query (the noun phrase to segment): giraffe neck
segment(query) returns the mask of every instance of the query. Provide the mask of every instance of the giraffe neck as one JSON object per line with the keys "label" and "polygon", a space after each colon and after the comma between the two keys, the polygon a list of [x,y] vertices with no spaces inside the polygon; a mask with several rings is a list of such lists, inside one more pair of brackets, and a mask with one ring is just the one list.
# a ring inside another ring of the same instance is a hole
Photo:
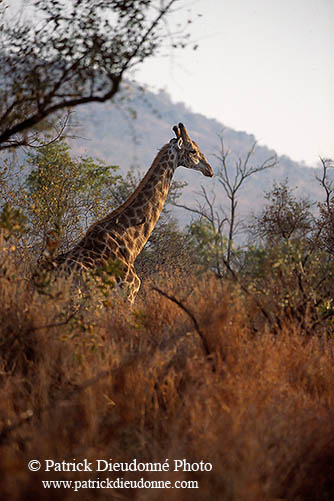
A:
{"label": "giraffe neck", "polygon": [[166,199],[174,172],[176,167],[176,153],[171,150],[169,143],[161,149],[153,162],[151,167],[137,188],[124,204],[117,209],[105,219],[110,221],[112,225],[111,232],[117,240],[125,246],[129,254],[129,261],[133,262],[141,251],[152,232],[159,217]]}

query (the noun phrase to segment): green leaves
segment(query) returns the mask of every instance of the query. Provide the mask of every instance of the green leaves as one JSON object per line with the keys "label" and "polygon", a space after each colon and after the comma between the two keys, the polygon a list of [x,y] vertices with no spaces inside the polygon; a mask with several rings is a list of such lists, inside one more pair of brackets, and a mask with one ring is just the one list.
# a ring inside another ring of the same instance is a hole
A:
{"label": "green leaves", "polygon": [[226,255],[227,247],[227,237],[220,232],[216,230],[210,222],[203,218],[200,218],[189,225],[187,229],[190,237],[190,243],[193,248],[193,253],[195,262],[208,268],[215,269],[219,268],[219,263],[223,263],[223,260]]}
{"label": "green leaves", "polygon": [[279,184],[274,183],[272,190],[264,195],[268,203],[262,211],[259,216],[255,217],[253,234],[254,233],[261,238],[272,242],[282,240],[288,241],[291,239],[297,239],[305,237],[312,230],[312,217],[310,210],[312,204],[307,199],[297,199],[294,195],[286,180],[286,181]]}
{"label": "green leaves", "polygon": [[[47,249],[51,241],[56,242],[58,247],[54,251],[65,250],[86,228],[92,221],[102,217],[114,207],[112,192],[121,177],[117,174],[118,166],[107,165],[103,162],[90,157],[72,158],[69,145],[62,141],[58,141],[51,144],[43,145],[29,154],[27,160],[28,167],[19,172],[18,176],[6,184],[5,171],[3,181],[0,177],[0,185],[3,197],[11,203],[15,210],[19,210],[25,215],[29,239],[34,248]],[[24,180],[19,181],[24,175]]]}

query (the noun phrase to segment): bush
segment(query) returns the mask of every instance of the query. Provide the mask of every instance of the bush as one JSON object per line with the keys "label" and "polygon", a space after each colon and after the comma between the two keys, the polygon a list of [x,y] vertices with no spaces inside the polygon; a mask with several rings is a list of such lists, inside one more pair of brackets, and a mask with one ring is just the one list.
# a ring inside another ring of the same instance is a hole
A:
{"label": "bush", "polygon": [[[60,280],[49,288],[50,294],[39,294],[24,280],[14,260],[16,251],[3,251],[0,284],[0,315],[1,419],[0,446],[1,490],[5,499],[72,499],[76,494],[73,489],[44,489],[41,480],[80,480],[122,477],[126,479],[193,480],[199,483],[199,489],[144,490],[123,491],[133,499],[201,499],[252,500],[277,498],[330,500],[334,494],[332,465],[334,457],[333,437],[334,341],[326,336],[326,326],[320,324],[317,336],[305,338],[300,322],[288,316],[278,335],[271,332],[271,326],[266,320],[256,332],[253,326],[261,316],[261,310],[251,297],[241,292],[240,286],[225,280],[224,285],[212,275],[191,276],[185,281],[182,275],[158,275],[154,283],[147,279],[135,305],[132,310],[123,299],[112,294],[108,308],[101,307],[94,294],[73,313],[70,283]],[[169,459],[170,471],[157,473],[101,472],[30,472],[26,466],[31,459],[51,459],[58,461],[110,459],[114,462],[164,462]],[[173,472],[173,460],[184,458],[190,463],[211,462],[212,472]],[[110,499],[110,491],[102,489],[85,491],[87,498]],[[153,285],[166,292],[170,299],[162,296],[152,289]],[[211,353],[208,357],[203,346],[203,337]]]}

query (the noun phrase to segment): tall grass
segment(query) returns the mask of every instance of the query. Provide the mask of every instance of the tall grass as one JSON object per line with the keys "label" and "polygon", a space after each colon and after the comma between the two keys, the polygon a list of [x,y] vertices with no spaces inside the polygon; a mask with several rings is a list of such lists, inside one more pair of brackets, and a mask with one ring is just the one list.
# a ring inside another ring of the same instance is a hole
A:
{"label": "tall grass", "polygon": [[[330,500],[334,497],[334,344],[325,334],[305,337],[298,322],[288,318],[279,332],[270,330],[257,306],[234,285],[227,281],[223,284],[210,275],[200,277],[161,273],[153,280],[146,280],[136,303],[132,308],[121,298],[111,295],[108,307],[103,307],[93,291],[85,302],[75,304],[70,284],[63,279],[39,293],[24,276],[24,271],[9,248],[2,256],[0,284],[0,422],[0,490],[2,499],[18,500],[41,499],[70,499],[79,496],[83,499],[184,500],[266,500],[273,499]],[[104,459],[121,462],[164,462],[169,459],[170,471],[157,473],[145,472],[59,472],[29,471],[27,464],[31,459],[69,461]],[[125,479],[198,480],[199,489],[137,489],[133,490],[83,489],[78,493],[69,488],[43,489],[42,480],[116,478],[121,476]],[[185,459],[189,463],[212,463],[212,471],[194,472],[172,471],[175,459]],[[170,300],[153,290],[154,285],[170,295]],[[210,353],[208,357],[202,340],[205,339]],[[187,313],[172,298],[186,307]]]}

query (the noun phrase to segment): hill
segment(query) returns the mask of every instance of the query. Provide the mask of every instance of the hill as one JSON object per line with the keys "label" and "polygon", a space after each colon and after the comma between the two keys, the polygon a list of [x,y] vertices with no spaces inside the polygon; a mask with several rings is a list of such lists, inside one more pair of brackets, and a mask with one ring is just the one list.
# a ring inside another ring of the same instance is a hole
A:
{"label": "hill", "polygon": [[[162,91],[156,93],[148,90],[142,91],[134,86],[128,86],[119,98],[117,103],[91,104],[76,111],[74,119],[77,124],[75,133],[78,137],[71,142],[75,152],[89,154],[121,167],[122,172],[135,167],[145,172],[151,164],[158,149],[172,137],[171,127],[180,121],[185,124],[192,138],[197,142],[217,173],[219,162],[215,156],[219,151],[220,145],[219,136],[224,130],[224,141],[231,153],[232,161],[247,154],[256,139],[252,134],[234,130],[213,119],[192,111],[182,103],[174,103],[166,92]],[[297,193],[314,201],[322,199],[321,190],[314,177],[317,170],[295,162],[286,156],[279,156],[277,167],[253,176],[245,184],[240,193],[240,209],[243,214],[257,211],[264,202],[264,192],[270,190],[274,181],[279,182],[288,179],[290,186],[297,188]],[[217,202],[224,203],[224,194],[217,180],[207,179],[195,172],[178,169],[174,178],[187,182],[188,186],[184,190],[181,202],[190,205],[198,198],[197,193],[202,185],[208,190],[214,189],[217,193]],[[252,158],[255,165],[274,155],[275,151],[266,146],[258,145]],[[178,213],[179,218],[184,224],[188,215],[183,211]]]}

